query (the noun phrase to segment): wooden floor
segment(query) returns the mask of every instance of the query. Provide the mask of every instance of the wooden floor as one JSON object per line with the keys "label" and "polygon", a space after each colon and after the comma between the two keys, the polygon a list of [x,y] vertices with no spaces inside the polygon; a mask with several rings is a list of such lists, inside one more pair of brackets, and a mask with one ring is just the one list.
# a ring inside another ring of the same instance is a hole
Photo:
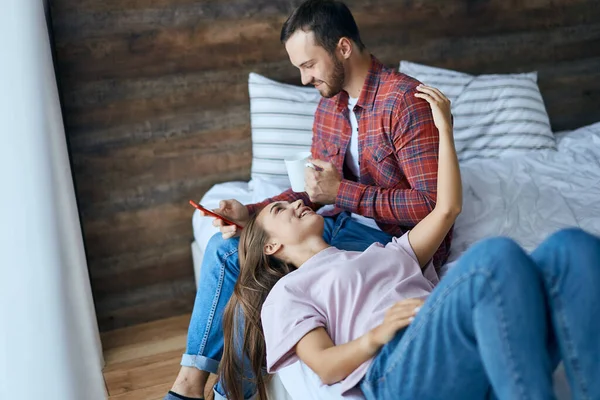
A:
{"label": "wooden floor", "polygon": [[161,400],[171,387],[179,370],[181,356],[185,350],[186,336],[190,314],[108,332],[101,335],[106,365],[104,371],[105,381],[110,400]]}

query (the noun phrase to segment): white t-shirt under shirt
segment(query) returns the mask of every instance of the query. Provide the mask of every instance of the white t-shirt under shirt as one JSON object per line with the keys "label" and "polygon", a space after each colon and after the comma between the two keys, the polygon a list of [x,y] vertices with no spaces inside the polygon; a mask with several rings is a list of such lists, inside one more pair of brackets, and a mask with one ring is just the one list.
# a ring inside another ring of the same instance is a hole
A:
{"label": "white t-shirt under shirt", "polygon": [[349,97],[348,102],[349,115],[351,124],[352,131],[351,135],[351,139],[346,152],[345,159],[346,164],[348,168],[352,171],[355,176],[360,177],[359,155],[358,146],[358,123],[354,109],[357,103],[358,98]]}
{"label": "white t-shirt under shirt", "polygon": [[[353,173],[356,177],[360,177],[359,153],[358,146],[358,122],[355,114],[354,109],[358,101],[358,98],[349,97],[348,102],[348,106],[351,125],[352,130],[350,143],[349,144],[345,156],[345,161],[347,166]],[[378,230],[380,230],[375,220],[358,214],[353,213],[351,218],[362,224]]]}
{"label": "white t-shirt under shirt", "polygon": [[[309,332],[319,327],[324,327],[336,346],[355,340],[383,322],[385,312],[398,301],[409,298],[422,298],[427,296],[438,282],[438,277],[431,262],[423,272],[405,234],[384,246],[376,242],[363,252],[344,251],[331,246],[314,255],[299,268],[281,279],[270,292],[263,306],[261,316],[267,348],[267,369],[272,373],[298,360],[294,349],[299,340]],[[362,364],[341,383],[342,393],[360,393],[360,388],[353,389],[362,379],[373,359]]]}

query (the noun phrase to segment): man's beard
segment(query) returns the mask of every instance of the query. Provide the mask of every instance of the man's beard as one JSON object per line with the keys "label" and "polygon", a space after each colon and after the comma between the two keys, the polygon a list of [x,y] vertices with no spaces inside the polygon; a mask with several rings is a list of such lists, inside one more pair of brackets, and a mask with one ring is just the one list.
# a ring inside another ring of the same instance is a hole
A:
{"label": "man's beard", "polygon": [[334,56],[332,56],[333,62],[333,70],[331,75],[328,79],[329,83],[322,82],[327,87],[323,90],[319,90],[321,96],[326,98],[330,98],[335,96],[343,90],[343,86],[345,81],[345,71],[343,63]]}

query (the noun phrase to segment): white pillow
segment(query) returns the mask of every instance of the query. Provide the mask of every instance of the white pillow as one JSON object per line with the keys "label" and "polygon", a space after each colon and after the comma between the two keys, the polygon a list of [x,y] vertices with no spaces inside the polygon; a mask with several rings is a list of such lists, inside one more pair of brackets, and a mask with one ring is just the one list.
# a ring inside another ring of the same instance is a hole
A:
{"label": "white pillow", "polygon": [[284,162],[285,158],[298,152],[310,151],[312,139],[312,130],[315,112],[321,97],[317,89],[310,87],[302,87],[280,83],[251,72],[249,78],[249,90],[253,156],[252,161],[251,176],[253,180],[267,180],[274,183],[290,187]]}
{"label": "white pillow", "polygon": [[454,135],[458,157],[462,161],[478,158],[500,157],[520,155],[530,151],[547,149],[556,150],[556,141],[552,133],[549,120],[537,82],[537,72],[514,74],[490,75],[480,75],[476,76],[454,71],[422,65],[406,61],[400,61],[400,71],[426,84],[440,89],[452,102],[452,111],[454,118]]}

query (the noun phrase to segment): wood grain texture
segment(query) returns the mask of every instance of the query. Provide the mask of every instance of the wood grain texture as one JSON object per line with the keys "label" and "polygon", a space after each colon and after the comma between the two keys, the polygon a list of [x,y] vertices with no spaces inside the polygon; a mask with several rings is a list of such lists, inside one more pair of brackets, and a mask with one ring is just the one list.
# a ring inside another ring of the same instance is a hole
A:
{"label": "wood grain texture", "polygon": [[[190,318],[190,314],[168,318],[161,320],[119,329],[103,333],[101,337],[106,365],[103,371],[105,381],[110,400],[161,400],[171,388],[180,368],[181,355],[185,350],[187,328]],[[211,375],[205,394],[207,399],[212,398],[210,389],[215,382],[217,376]]]}
{"label": "wood grain texture", "polygon": [[[57,71],[92,284],[99,322],[103,331],[191,311],[195,289],[189,244],[192,238],[190,198],[198,199],[216,182],[249,179],[251,155],[247,77],[253,71],[284,82],[299,84],[298,72],[290,63],[278,36],[283,21],[300,0],[50,0]],[[394,66],[402,59],[474,73],[538,72],[540,86],[554,130],[571,129],[600,119],[600,3],[594,0],[403,0],[348,0],[368,49],[387,65]]]}

